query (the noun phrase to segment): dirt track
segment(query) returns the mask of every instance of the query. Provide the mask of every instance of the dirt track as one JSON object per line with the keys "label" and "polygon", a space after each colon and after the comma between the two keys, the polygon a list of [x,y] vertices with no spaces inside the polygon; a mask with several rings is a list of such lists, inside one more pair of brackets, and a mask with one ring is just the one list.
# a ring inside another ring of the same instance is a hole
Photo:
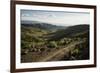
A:
{"label": "dirt track", "polygon": [[56,50],[51,52],[47,55],[43,57],[42,57],[38,60],[39,62],[48,61],[52,61],[61,59],[63,56],[75,47],[75,45],[82,43],[84,43],[84,41],[75,41],[77,42],[73,41],[75,42],[70,43],[67,47],[59,49],[60,50]]}

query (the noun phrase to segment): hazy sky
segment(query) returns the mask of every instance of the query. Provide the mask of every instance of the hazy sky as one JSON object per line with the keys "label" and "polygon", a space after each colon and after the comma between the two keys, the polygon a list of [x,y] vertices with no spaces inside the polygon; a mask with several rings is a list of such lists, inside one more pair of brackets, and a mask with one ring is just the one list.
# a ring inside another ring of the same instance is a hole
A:
{"label": "hazy sky", "polygon": [[21,20],[22,20],[26,21],[24,20],[29,21],[39,21],[53,24],[57,25],[66,26],[70,25],[83,24],[90,24],[90,13],[86,12],[74,12],[60,11],[45,11],[41,10],[43,11],[37,10],[21,10]]}

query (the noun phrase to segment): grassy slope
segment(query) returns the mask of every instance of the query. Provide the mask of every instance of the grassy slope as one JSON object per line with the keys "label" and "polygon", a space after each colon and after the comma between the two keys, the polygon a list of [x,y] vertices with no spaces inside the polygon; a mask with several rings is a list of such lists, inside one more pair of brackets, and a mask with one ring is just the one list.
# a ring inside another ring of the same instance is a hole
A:
{"label": "grassy slope", "polygon": [[[60,46],[65,47],[66,47],[66,45],[62,45],[61,42],[63,41],[65,44],[65,41],[70,42],[79,41],[83,39],[88,40],[88,41],[84,42],[86,43],[81,46],[85,48],[81,48],[83,50],[80,50],[80,46],[81,47],[80,45],[76,46],[74,50],[71,51],[72,55],[71,53],[69,61],[70,60],[74,57],[74,59],[82,59],[88,59],[88,57],[86,58],[86,57],[84,58],[84,55],[84,54],[80,52],[84,51],[82,52],[87,52],[87,54],[85,56],[88,56],[88,54],[89,54],[88,50],[89,52],[89,45],[88,45],[89,37],[88,39],[89,35],[89,26],[87,25],[81,26],[83,25],[79,25],[79,26],[70,27],[70,28],[62,30],[59,30],[55,32],[54,31],[50,32],[50,31],[37,28],[32,27],[28,27],[22,26],[21,29],[21,50],[22,62],[27,62],[38,61],[42,61],[37,59],[41,58],[39,57],[44,58],[42,57],[46,56],[52,52],[52,54],[56,52],[57,50],[57,48],[62,47]],[[60,60],[68,60],[66,56],[66,52],[63,56],[64,57]],[[53,40],[53,49],[52,46],[49,46],[52,44],[51,40],[52,42]],[[55,47],[54,43],[55,44],[58,46]],[[59,41],[61,45],[58,45],[59,43]],[[86,48],[85,51],[83,49]],[[55,59],[50,59],[53,60]],[[68,43],[67,44],[68,46]]]}

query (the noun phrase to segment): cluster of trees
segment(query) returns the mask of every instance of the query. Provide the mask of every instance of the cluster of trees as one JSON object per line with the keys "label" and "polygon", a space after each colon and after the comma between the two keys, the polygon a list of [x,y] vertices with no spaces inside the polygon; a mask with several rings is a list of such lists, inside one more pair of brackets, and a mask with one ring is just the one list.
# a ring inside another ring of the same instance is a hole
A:
{"label": "cluster of trees", "polygon": [[80,60],[89,59],[89,43],[86,38],[82,39],[87,41],[84,42],[84,43],[79,44],[75,45],[75,46],[71,51],[70,49],[69,53],[65,54],[63,58],[61,59],[64,60]]}
{"label": "cluster of trees", "polygon": [[[26,50],[29,51],[27,50],[34,52],[40,52],[41,51],[42,52],[46,50],[50,50],[48,51],[52,50],[52,48],[56,49],[60,47],[61,46],[66,46],[69,42],[65,39],[63,39],[59,41],[46,41],[41,39],[41,41],[39,37],[36,41],[32,41],[34,42],[27,40],[29,41],[24,41],[23,39],[21,42],[21,48],[25,51],[22,51],[22,53],[26,51]],[[31,39],[31,38],[30,37],[30,39]],[[27,53],[28,53],[28,52],[27,51]]]}
{"label": "cluster of trees", "polygon": [[[52,41],[44,40],[40,38],[36,37],[37,38],[29,38],[28,42],[27,40],[26,42],[27,37],[27,35],[24,41],[23,39],[21,42],[22,54],[25,52],[27,51],[27,54],[29,52],[42,52],[46,51],[49,52],[53,49],[58,49],[62,47],[65,47],[73,41],[80,40],[79,38],[72,38],[74,39],[70,38],[64,38],[57,41]],[[32,40],[34,40],[35,41],[30,41]],[[30,40],[30,39],[31,39],[31,40]],[[26,54],[26,53],[25,53],[25,54]]]}

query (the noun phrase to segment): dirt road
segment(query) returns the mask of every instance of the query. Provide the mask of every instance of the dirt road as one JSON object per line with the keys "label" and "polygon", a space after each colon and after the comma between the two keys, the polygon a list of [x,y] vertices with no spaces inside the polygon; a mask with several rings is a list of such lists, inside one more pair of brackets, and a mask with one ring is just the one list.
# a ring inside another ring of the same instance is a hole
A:
{"label": "dirt road", "polygon": [[43,57],[42,57],[37,61],[41,62],[46,61],[57,60],[61,58],[67,53],[75,47],[75,45],[82,43],[84,43],[84,41],[78,41],[70,43],[67,47],[59,49],[60,50],[56,50],[51,52],[47,55]]}

